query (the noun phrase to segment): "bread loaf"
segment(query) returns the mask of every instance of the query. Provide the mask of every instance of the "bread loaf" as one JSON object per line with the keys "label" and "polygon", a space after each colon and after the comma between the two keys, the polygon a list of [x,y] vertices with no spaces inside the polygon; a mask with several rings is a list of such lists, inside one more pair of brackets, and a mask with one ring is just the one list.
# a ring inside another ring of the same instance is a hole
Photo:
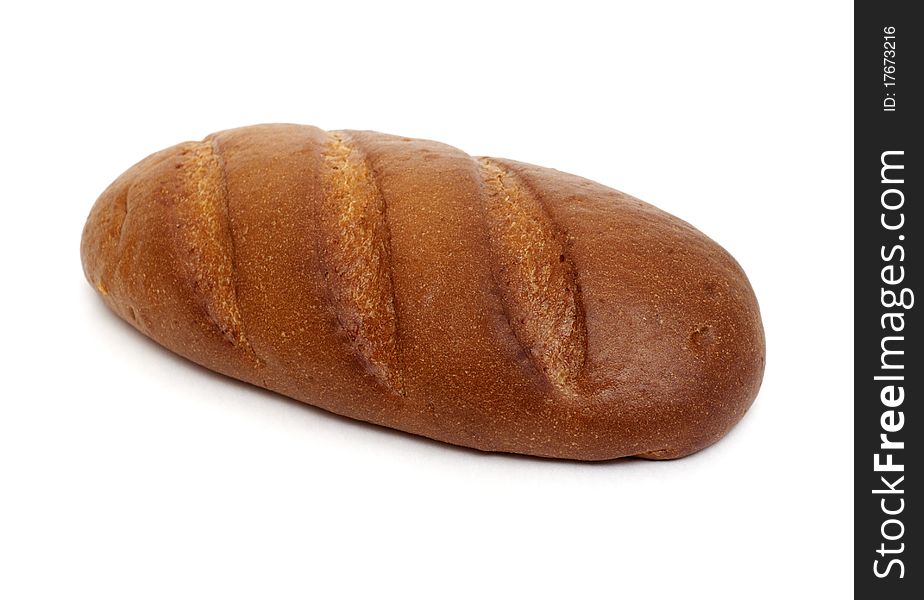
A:
{"label": "bread loaf", "polygon": [[580,177],[507,159],[475,158],[444,144],[362,131],[326,132],[307,125],[264,125],[224,131],[152,154],[125,172],[96,201],[83,231],[81,254],[86,277],[114,312],[161,345],[205,367],[339,414],[471,448],[582,460],[600,460],[626,456],[675,459],[716,442],[743,416],[758,392],[764,369],[764,336],[756,300],[742,268],[720,246],[686,223],[632,197]]}

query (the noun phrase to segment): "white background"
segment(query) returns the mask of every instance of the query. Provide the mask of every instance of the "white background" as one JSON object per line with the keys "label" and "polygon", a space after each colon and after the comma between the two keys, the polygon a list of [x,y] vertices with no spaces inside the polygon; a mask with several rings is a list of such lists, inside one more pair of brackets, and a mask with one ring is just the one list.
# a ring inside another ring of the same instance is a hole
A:
{"label": "white background", "polygon": [[[502,5],[475,2],[398,4],[321,3],[192,6],[186,3],[5,3],[0,12],[3,197],[0,237],[3,388],[0,403],[0,598],[673,598],[713,598],[846,597],[852,581],[852,14],[844,2],[629,2]],[[725,440],[695,456],[672,462],[624,461],[584,464],[477,453],[346,420],[207,372],[159,348],[110,314],[83,278],[79,258],[79,234],[94,199],[123,170],[152,151],[223,128],[277,120],[439,139],[475,154],[510,157],[582,175],[633,194],[689,221],[725,246],[747,270],[761,304],[768,341],[767,377],[753,409]]]}

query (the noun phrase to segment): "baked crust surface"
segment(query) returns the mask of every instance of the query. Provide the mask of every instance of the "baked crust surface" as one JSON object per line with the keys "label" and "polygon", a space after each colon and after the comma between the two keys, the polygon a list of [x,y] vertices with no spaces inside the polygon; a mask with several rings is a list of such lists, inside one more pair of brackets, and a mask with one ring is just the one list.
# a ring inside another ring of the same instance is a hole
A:
{"label": "baked crust surface", "polygon": [[726,251],[692,226],[635,198],[574,175],[504,159],[475,158],[442,143],[357,131],[326,132],[310,126],[278,124],[227,130],[155,153],[129,169],[98,198],[82,232],[81,255],[86,276],[110,308],[144,334],[173,351],[208,368],[346,416],[477,449],[583,460],[636,456],[662,459],[686,456],[717,441],[740,420],[757,395],[764,371],[765,341],[757,302],[743,270]]}

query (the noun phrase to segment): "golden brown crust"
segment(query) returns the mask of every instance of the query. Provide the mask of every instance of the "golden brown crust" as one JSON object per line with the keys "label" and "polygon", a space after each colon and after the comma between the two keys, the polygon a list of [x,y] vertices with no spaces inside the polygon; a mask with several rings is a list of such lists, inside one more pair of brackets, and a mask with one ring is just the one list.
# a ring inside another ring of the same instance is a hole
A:
{"label": "golden brown crust", "polygon": [[383,200],[364,157],[349,141],[349,134],[333,132],[324,147],[322,168],[323,193],[319,203],[319,238],[325,280],[331,294],[334,311],[342,328],[347,332],[357,352],[371,372],[383,382],[400,393],[401,387],[401,373],[397,342],[397,327],[390,260],[389,235]]}
{"label": "golden brown crust", "polygon": [[228,340],[249,355],[253,354],[245,335],[234,285],[233,246],[228,220],[227,195],[222,162],[212,142],[202,142],[190,146],[187,160],[178,165],[181,190],[176,199],[176,220],[180,258],[179,267],[183,269],[185,276],[193,285],[193,292],[209,317]]}
{"label": "golden brown crust", "polygon": [[145,334],[201,365],[341,414],[478,449],[587,460],[636,455],[652,458],[678,458],[715,442],[742,417],[757,393],[763,373],[764,341],[757,303],[743,271],[725,251],[691,226],[638,200],[579,177],[503,159],[475,159],[447,145],[368,132],[330,132],[299,125],[266,125],[225,131],[154,154],[128,170],[103,193],[88,218],[80,248],[86,276],[111,308]]}
{"label": "golden brown crust", "polygon": [[535,195],[513,174],[489,159],[483,157],[480,162],[488,193],[485,200],[487,228],[494,254],[492,262],[510,325],[527,353],[551,384],[565,395],[573,395],[583,365],[586,346],[586,334],[580,295],[574,268],[568,255],[563,233],[551,222]]}

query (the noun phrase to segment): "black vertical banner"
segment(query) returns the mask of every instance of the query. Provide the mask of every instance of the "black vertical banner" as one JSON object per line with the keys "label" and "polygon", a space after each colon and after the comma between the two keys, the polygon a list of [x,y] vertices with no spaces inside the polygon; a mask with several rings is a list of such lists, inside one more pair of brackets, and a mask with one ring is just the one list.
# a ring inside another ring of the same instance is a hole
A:
{"label": "black vertical banner", "polygon": [[864,1],[855,4],[855,200],[855,370],[855,584],[857,597],[894,599],[918,597],[924,584],[921,546],[924,542],[920,529],[923,497],[909,490],[921,488],[922,470],[924,379],[924,358],[920,352],[924,314],[917,304],[924,301],[921,285],[924,260],[920,251],[922,224],[922,130],[918,116],[924,107],[920,86],[924,65],[921,54],[924,25],[913,17],[917,3]]}

